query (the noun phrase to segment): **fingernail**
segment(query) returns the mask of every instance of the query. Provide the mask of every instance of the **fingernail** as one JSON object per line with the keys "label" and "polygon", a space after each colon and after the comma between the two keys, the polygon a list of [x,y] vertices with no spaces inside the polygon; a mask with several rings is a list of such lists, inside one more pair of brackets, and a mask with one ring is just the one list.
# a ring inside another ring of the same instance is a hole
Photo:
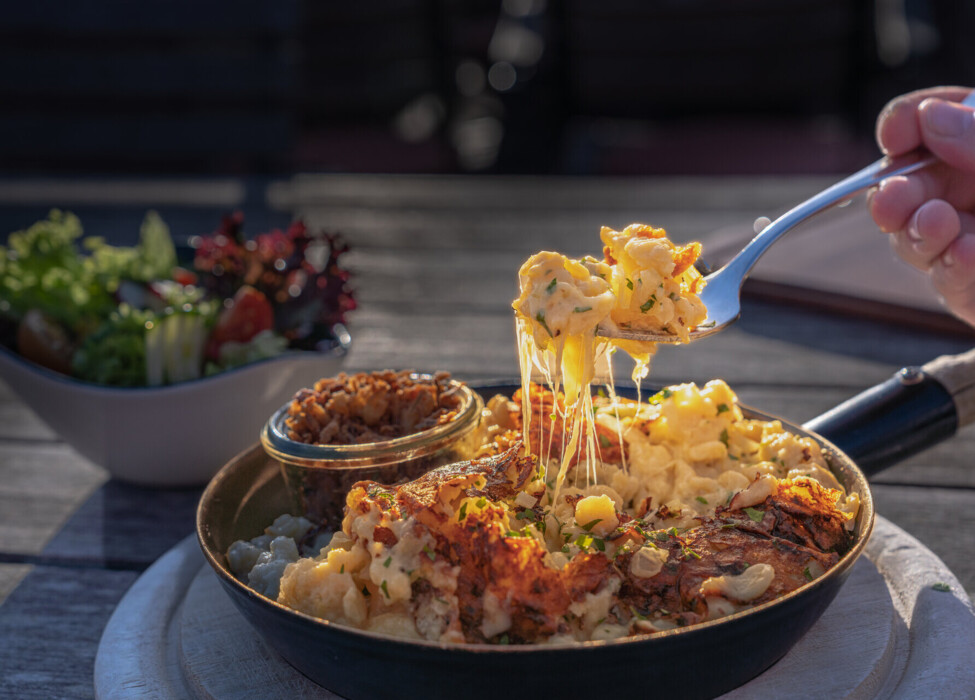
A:
{"label": "fingernail", "polygon": [[874,197],[878,190],[878,187],[875,186],[868,189],[865,196],[865,202],[868,209],[870,208]]}
{"label": "fingernail", "polygon": [[912,216],[906,229],[906,236],[912,241],[916,243],[920,242],[922,239],[918,226],[918,221],[920,214],[920,210]]}
{"label": "fingernail", "polygon": [[956,138],[962,135],[972,121],[972,113],[966,110],[939,100],[930,100],[924,108],[925,122],[929,129],[938,135],[947,138]]}

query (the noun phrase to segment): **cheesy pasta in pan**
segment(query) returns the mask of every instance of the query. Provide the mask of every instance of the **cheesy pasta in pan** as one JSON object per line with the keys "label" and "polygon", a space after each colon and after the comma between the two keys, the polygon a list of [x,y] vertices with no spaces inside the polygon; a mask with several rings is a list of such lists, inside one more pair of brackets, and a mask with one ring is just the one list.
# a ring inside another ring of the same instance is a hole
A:
{"label": "cheesy pasta in pan", "polygon": [[450,643],[543,644],[608,639],[656,632],[717,618],[775,599],[824,574],[850,546],[858,496],[844,493],[815,440],[786,431],[780,422],[746,419],[732,390],[722,380],[669,387],[642,402],[618,397],[611,384],[591,392],[598,357],[622,347],[637,359],[636,378],[643,376],[655,347],[598,338],[595,328],[601,324],[668,331],[682,338],[708,315],[697,295],[704,281],[693,267],[700,245],[675,246],[661,229],[634,224],[620,232],[603,228],[604,258],[573,260],[552,251],[535,254],[520,269],[520,294],[513,304],[518,322],[521,387],[514,395],[488,398],[472,460],[441,467],[400,486],[361,481],[349,491],[342,526],[323,547],[322,530],[304,518],[281,516],[260,538],[234,543],[227,555],[231,570],[257,590],[298,611],[345,625],[400,637]]}
{"label": "cheesy pasta in pan", "polygon": [[[666,389],[645,403],[595,396],[598,466],[596,476],[584,474],[585,459],[576,460],[557,496],[554,483],[562,455],[553,454],[547,464],[522,453],[520,401],[498,396],[488,401],[481,458],[440,468],[399,487],[361,481],[350,491],[345,521],[326,547],[318,549],[312,524],[285,516],[260,540],[236,543],[227,555],[236,574],[265,586],[269,570],[283,576],[262,591],[296,610],[342,624],[402,637],[444,642],[507,643],[559,643],[645,634],[718,617],[771,600],[823,574],[847,548],[858,499],[841,491],[816,441],[786,432],[778,422],[745,419],[728,385],[714,380],[703,387],[687,384]],[[563,444],[565,425],[554,419],[529,436],[532,454],[547,443]],[[565,399],[533,384],[530,404],[549,410]]]}

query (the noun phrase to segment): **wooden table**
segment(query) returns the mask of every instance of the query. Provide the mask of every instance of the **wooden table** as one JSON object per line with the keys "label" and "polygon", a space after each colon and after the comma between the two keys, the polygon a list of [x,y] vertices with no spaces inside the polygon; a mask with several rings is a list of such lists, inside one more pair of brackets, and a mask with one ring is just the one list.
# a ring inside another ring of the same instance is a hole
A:
{"label": "wooden table", "polygon": [[[748,226],[757,216],[774,214],[829,183],[821,178],[620,180],[347,176],[301,176],[275,183],[267,190],[270,208],[303,216],[310,224],[344,232],[354,248],[347,261],[354,269],[360,307],[352,318],[353,347],[347,370],[391,368],[444,369],[463,379],[512,378],[517,372],[511,300],[516,294],[516,269],[531,252],[554,248],[570,254],[599,253],[598,228],[644,221],[666,227],[676,241],[701,240],[706,248],[721,227]],[[118,602],[144,569],[191,532],[199,489],[151,490],[108,480],[103,470],[79,457],[0,383],[0,659],[0,686],[9,698],[93,697],[92,666],[102,630]],[[744,402],[801,423],[908,365],[971,348],[973,339],[793,307],[767,300],[746,300],[742,320],[727,332],[685,348],[662,348],[654,362],[653,384],[726,378]],[[873,478],[878,512],[907,531],[942,558],[971,595],[975,590],[975,433],[964,429],[956,437]],[[872,229],[850,234],[883,238]]]}

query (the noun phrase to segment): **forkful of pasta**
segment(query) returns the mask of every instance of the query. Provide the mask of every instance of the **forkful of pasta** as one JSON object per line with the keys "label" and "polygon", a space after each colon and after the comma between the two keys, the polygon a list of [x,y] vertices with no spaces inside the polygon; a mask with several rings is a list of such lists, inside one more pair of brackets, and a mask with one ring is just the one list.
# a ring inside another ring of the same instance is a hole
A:
{"label": "forkful of pasta", "polygon": [[[678,344],[691,342],[718,333],[737,320],[741,312],[740,294],[742,285],[756,263],[772,244],[796,226],[814,215],[843,202],[888,178],[911,173],[938,162],[936,157],[924,150],[896,157],[885,157],[842,180],[797,205],[764,227],[737,255],[721,268],[699,280],[691,280],[687,290],[706,308],[706,318],[677,329],[657,326],[637,318],[620,320],[607,318],[596,327],[596,334],[601,337],[628,341]],[[962,103],[975,108],[975,90]],[[675,270],[681,264],[675,255]]]}

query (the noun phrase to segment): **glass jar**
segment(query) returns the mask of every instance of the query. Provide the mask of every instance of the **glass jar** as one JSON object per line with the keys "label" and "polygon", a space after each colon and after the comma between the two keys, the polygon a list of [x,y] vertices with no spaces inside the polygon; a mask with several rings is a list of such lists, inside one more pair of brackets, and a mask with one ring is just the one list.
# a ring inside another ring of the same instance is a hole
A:
{"label": "glass jar", "polygon": [[290,402],[276,411],[267,422],[261,432],[261,442],[267,454],[279,462],[286,486],[290,493],[296,513],[336,530],[341,526],[347,494],[354,483],[364,480],[371,480],[386,485],[402,483],[416,478],[436,467],[472,458],[480,440],[479,432],[484,404],[480,395],[464,384],[451,379],[451,383],[461,393],[462,401],[456,414],[450,421],[419,432],[379,442],[335,445],[310,444],[293,440],[287,436],[286,420]]}

